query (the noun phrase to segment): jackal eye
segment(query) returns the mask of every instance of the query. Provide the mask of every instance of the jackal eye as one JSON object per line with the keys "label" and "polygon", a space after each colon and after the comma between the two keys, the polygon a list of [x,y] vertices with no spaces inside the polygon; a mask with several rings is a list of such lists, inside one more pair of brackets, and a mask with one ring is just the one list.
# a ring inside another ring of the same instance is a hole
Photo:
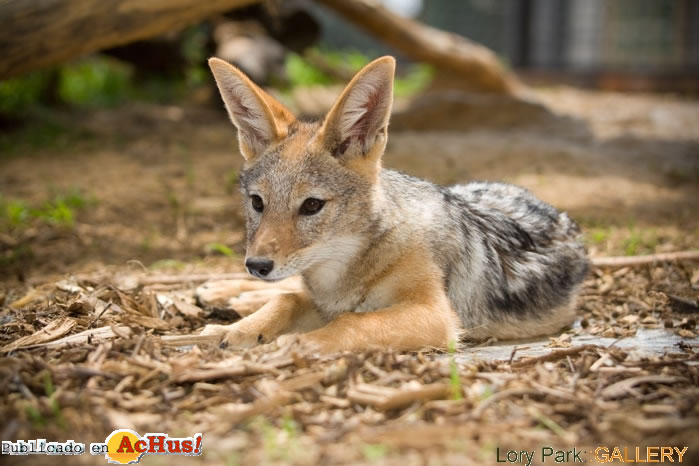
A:
{"label": "jackal eye", "polygon": [[321,210],[325,203],[325,201],[315,198],[307,198],[303,203],[300,208],[299,214],[308,216],[313,215],[317,213]]}
{"label": "jackal eye", "polygon": [[264,204],[260,196],[256,195],[252,195],[250,196],[251,202],[251,204],[254,210],[258,212],[262,212],[264,209]]}

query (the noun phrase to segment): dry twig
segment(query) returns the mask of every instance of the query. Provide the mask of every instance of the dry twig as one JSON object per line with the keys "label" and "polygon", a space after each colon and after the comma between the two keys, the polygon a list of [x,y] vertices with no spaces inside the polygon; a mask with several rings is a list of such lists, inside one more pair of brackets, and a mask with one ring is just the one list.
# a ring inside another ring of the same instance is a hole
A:
{"label": "dry twig", "polygon": [[687,261],[699,261],[699,251],[681,251],[679,252],[662,253],[647,255],[635,256],[595,257],[591,258],[592,265],[596,267],[603,267],[616,268],[647,265],[662,262]]}

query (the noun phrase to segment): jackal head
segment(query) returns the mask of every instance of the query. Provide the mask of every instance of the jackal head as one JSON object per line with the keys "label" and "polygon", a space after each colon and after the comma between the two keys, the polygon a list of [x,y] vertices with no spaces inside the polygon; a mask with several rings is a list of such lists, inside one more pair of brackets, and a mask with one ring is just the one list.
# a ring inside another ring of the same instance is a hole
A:
{"label": "jackal head", "polygon": [[217,58],[210,59],[209,64],[232,122],[237,127],[240,151],[246,161],[239,177],[245,201],[247,224],[247,245],[246,266],[250,273],[266,280],[277,280],[310,270],[331,274],[344,269],[362,247],[368,246],[366,235],[376,223],[375,202],[383,152],[387,141],[387,128],[392,102],[395,61],[392,57],[382,57],[367,65],[352,80],[324,119],[313,123],[297,120],[289,110],[255,84],[238,69]]}

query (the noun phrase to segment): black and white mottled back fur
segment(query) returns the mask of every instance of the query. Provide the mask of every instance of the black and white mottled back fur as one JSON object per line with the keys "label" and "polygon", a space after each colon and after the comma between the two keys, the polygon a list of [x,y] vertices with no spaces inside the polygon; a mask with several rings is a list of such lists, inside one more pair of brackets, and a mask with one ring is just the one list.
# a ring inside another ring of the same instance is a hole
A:
{"label": "black and white mottled back fur", "polygon": [[443,187],[390,170],[383,170],[380,187],[391,204],[413,228],[415,236],[428,239],[435,258],[443,271],[448,296],[461,320],[467,339],[531,337],[551,333],[572,322],[574,318],[574,302],[578,289],[588,270],[588,262],[578,227],[567,215],[538,199],[525,189],[502,183],[476,182],[448,187]]}

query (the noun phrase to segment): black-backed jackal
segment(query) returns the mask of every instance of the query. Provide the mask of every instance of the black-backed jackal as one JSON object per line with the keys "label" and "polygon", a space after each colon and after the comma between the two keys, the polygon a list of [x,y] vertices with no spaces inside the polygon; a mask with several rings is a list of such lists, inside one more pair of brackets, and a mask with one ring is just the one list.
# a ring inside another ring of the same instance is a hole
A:
{"label": "black-backed jackal", "polygon": [[371,62],[353,78],[323,121],[311,123],[297,120],[292,113],[233,66],[213,57],[209,63],[233,124],[238,128],[239,148],[246,161],[239,177],[245,200],[248,242],[246,264],[249,273],[270,282],[296,275],[302,276],[303,290],[277,295],[260,309],[230,326],[208,325],[202,333],[217,335],[229,346],[248,347],[288,334],[297,334],[301,342],[322,351],[359,350],[376,347],[410,350],[426,347],[446,348],[451,340],[530,337],[553,332],[573,322],[575,296],[589,266],[575,222],[520,187],[497,183],[473,183],[446,188],[381,167],[392,103],[395,60],[387,56]]}

